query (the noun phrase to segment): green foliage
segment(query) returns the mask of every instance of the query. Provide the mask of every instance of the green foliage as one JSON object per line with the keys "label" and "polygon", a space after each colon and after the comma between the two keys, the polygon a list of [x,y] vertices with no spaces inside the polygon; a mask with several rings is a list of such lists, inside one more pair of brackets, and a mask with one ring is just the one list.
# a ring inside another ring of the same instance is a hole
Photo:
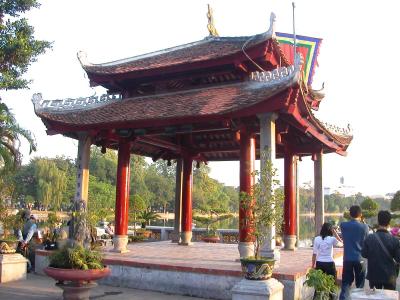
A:
{"label": "green foliage", "polygon": [[363,211],[376,212],[378,211],[379,205],[375,201],[368,197],[366,197],[366,199],[360,205]]}
{"label": "green foliage", "polygon": [[313,299],[323,300],[328,299],[330,294],[334,294],[338,292],[338,288],[336,284],[333,276],[325,274],[322,270],[310,269],[306,276],[306,280],[304,283],[304,285],[315,288],[316,296],[317,297]]}
{"label": "green foliage", "polygon": [[278,228],[282,227],[283,219],[283,203],[284,199],[282,191],[279,188],[279,182],[276,178],[277,174],[277,169],[273,167],[272,161],[269,158],[268,152],[262,152],[263,159],[266,164],[261,166],[261,172],[255,172],[256,177],[258,175],[258,181],[252,188],[251,195],[243,192],[240,193],[240,204],[242,209],[250,212],[239,226],[244,227],[249,227],[253,229],[254,235],[252,239],[247,242],[254,242],[255,259],[259,259],[260,255],[261,247],[265,242],[268,237],[265,229],[274,225]]}
{"label": "green foliage", "polygon": [[144,180],[147,188],[150,193],[150,205],[158,211],[166,212],[169,204],[174,202],[175,195],[174,191],[175,187],[175,180],[174,176],[171,176],[171,173],[167,171],[168,169],[165,162],[157,162],[156,164],[150,165],[146,172]]}
{"label": "green foliage", "polygon": [[22,77],[27,71],[30,64],[36,61],[38,56],[44,53],[47,49],[51,48],[51,43],[46,41],[36,40],[34,37],[34,28],[28,24],[27,19],[23,18],[18,18],[20,14],[40,5],[34,0],[5,0],[0,2],[0,89],[16,89],[27,88],[30,81],[23,78]]}
{"label": "green foliage", "polygon": [[38,184],[36,192],[37,194],[37,199],[42,199],[42,204],[46,207],[51,207],[55,210],[59,210],[61,208],[61,204],[69,200],[64,198],[67,185],[67,172],[59,169],[53,160],[43,159],[38,159],[36,165],[35,174],[38,179]]}
{"label": "green foliage", "polygon": [[10,211],[2,200],[0,200],[0,221],[2,225],[3,231],[3,237],[7,239],[10,235],[16,224],[17,217],[10,212],[12,211]]}
{"label": "green foliage", "polygon": [[216,180],[209,177],[210,169],[207,165],[202,164],[199,168],[194,170],[193,175],[193,206],[195,209],[206,210],[219,210],[228,211],[229,206],[235,206],[235,205],[230,205],[231,201],[238,203],[238,195],[236,194],[233,199],[224,190],[224,186]]}
{"label": "green foliage", "polygon": [[[27,141],[30,147],[30,152],[36,151],[36,144],[34,139],[32,135],[29,131],[24,129],[19,126],[14,116],[9,109],[4,103],[1,103],[1,97],[0,100],[0,170],[3,174],[8,171],[14,169],[21,164],[21,154],[19,150],[20,144],[20,139],[23,138]],[[1,45],[0,47],[0,57],[1,55]],[[1,77],[0,79],[0,86],[1,84]]]}
{"label": "green foliage", "polygon": [[391,211],[400,211],[400,191],[397,191],[394,196],[392,200],[391,201],[391,208],[390,206]]}
{"label": "green foliage", "polygon": [[49,256],[50,266],[55,268],[76,269],[86,270],[91,269],[102,269],[105,267],[102,263],[102,255],[100,252],[84,248],[84,247],[78,245],[72,248],[65,247],[61,249],[55,251]]}
{"label": "green foliage", "polygon": [[142,222],[141,223],[141,226],[142,228],[146,228],[147,223],[148,224],[152,221],[154,221],[160,218],[158,214],[156,212],[150,211],[143,211],[139,213],[137,217],[138,217],[138,221]]}
{"label": "green foliage", "polygon": [[107,151],[105,154],[102,154],[98,147],[92,147],[91,150],[89,165],[89,173],[93,176],[97,178],[97,180],[115,186],[116,182],[117,167],[118,159],[116,152],[112,150]]}
{"label": "green foliage", "polygon": [[233,216],[232,214],[210,210],[200,210],[200,215],[197,215],[193,216],[193,220],[194,220],[200,224],[200,226],[205,226],[209,235],[209,236],[213,236],[217,235],[216,232],[216,227],[212,225],[218,222],[232,218]]}

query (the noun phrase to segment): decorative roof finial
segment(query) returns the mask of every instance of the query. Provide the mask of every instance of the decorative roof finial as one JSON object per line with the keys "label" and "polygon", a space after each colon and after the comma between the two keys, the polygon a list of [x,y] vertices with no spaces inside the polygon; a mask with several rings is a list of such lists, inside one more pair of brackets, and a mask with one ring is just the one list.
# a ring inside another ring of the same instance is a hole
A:
{"label": "decorative roof finial", "polygon": [[211,8],[209,4],[208,5],[208,13],[207,11],[208,24],[207,26],[209,33],[210,36],[218,37],[219,35],[214,25],[213,14],[212,8]]}

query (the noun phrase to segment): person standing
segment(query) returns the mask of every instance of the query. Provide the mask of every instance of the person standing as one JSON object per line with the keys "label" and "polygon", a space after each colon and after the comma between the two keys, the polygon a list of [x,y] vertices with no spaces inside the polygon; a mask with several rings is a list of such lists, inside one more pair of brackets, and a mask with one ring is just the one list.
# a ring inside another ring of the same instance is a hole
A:
{"label": "person standing", "polygon": [[361,251],[365,240],[368,234],[368,226],[362,222],[362,214],[361,207],[357,205],[350,206],[350,214],[351,220],[347,222],[342,222],[340,226],[344,245],[343,270],[341,291],[339,300],[349,300],[350,288],[354,280],[357,288],[363,288],[365,280],[365,267],[362,262]]}
{"label": "person standing", "polygon": [[342,246],[342,240],[338,235],[336,231],[330,223],[323,223],[319,236],[315,237],[313,245],[312,268],[318,269],[322,270],[325,274],[331,275],[336,279],[337,274],[334,260],[333,255],[333,246]]}
{"label": "person standing", "polygon": [[35,215],[31,215],[24,225],[21,234],[22,232],[22,237],[20,237],[20,241],[18,247],[20,253],[28,259],[28,271],[29,273],[34,266],[35,254],[35,245],[32,241],[32,239],[34,235],[37,231],[36,217]]}
{"label": "person standing", "polygon": [[396,282],[398,274],[398,263],[400,263],[400,243],[398,239],[389,233],[388,229],[391,219],[391,215],[389,211],[379,211],[378,216],[378,227],[377,231],[366,238],[362,251],[362,256],[368,259],[368,267],[367,278],[369,281],[370,288],[396,290]]}

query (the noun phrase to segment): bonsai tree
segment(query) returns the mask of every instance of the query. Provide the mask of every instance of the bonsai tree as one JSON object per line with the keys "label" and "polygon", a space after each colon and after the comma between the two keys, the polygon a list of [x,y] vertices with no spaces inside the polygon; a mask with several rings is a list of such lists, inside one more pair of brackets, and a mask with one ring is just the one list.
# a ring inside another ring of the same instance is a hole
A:
{"label": "bonsai tree", "polygon": [[243,192],[240,193],[240,204],[242,208],[251,212],[245,217],[244,224],[240,224],[240,226],[247,226],[253,229],[253,236],[250,241],[254,243],[254,253],[255,259],[260,259],[261,257],[260,253],[262,245],[266,242],[268,238],[275,238],[268,236],[266,228],[276,225],[277,229],[281,227],[283,220],[283,194],[281,189],[279,189],[279,180],[276,179],[278,169],[274,168],[268,152],[265,151],[261,153],[262,158],[261,161],[265,161],[265,164],[261,166],[261,171],[254,172],[254,175],[259,177],[257,183],[253,185],[250,195]]}
{"label": "bonsai tree", "polygon": [[330,296],[338,292],[338,286],[336,285],[334,277],[323,272],[322,270],[310,269],[306,276],[306,280],[303,284],[313,288],[315,291],[313,299],[316,300],[320,300],[331,299]]}
{"label": "bonsai tree", "polygon": [[205,208],[200,208],[199,211],[200,215],[196,215],[192,218],[197,222],[201,224],[199,225],[206,227],[206,235],[209,236],[217,236],[216,228],[215,224],[220,221],[222,221],[233,217],[233,215],[222,210],[217,209]]}

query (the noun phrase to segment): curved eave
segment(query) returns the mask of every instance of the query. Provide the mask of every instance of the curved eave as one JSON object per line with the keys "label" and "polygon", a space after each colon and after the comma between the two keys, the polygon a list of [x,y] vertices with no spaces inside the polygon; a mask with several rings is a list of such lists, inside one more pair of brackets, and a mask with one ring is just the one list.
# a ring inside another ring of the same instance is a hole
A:
{"label": "curved eave", "polygon": [[301,123],[301,127],[306,134],[307,132],[316,138],[327,147],[332,150],[329,152],[335,152],[341,155],[345,156],[347,155],[346,151],[353,138],[351,135],[340,135],[336,133],[332,132],[323,125],[321,121],[318,120],[312,112],[311,108],[307,101],[305,96],[300,93],[297,101],[297,105],[293,105],[289,108],[289,112],[300,125]]}

